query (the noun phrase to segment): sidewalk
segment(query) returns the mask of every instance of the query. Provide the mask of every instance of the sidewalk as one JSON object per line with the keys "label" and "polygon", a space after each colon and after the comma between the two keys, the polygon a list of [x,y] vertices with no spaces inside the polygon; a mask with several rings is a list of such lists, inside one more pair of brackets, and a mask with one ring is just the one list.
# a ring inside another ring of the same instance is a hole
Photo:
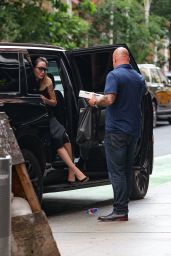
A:
{"label": "sidewalk", "polygon": [[[147,197],[143,200],[130,202],[130,207],[129,222],[117,222],[105,223],[97,221],[97,216],[88,215],[83,211],[71,213],[49,218],[49,222],[52,228],[53,234],[58,244],[58,247],[62,256],[83,256],[87,255],[94,256],[102,256],[106,255],[117,256],[154,256],[171,256],[171,243],[170,245],[171,237],[171,183],[166,183],[159,187],[155,187],[149,190]],[[109,206],[100,207],[100,214],[110,213],[111,207],[109,202]]]}
{"label": "sidewalk", "polygon": [[[81,197],[78,191],[69,192],[71,197],[77,203],[82,200],[86,202],[86,206],[96,207],[100,204],[99,210],[96,216],[89,215],[84,212],[84,210],[80,210],[61,213],[57,216],[49,217],[48,219],[53,231],[54,238],[56,239],[61,256],[88,256],[105,256],[103,255],[115,256],[171,256],[171,182],[164,181],[165,183],[157,181],[157,186],[155,180],[155,179],[159,179],[160,173],[154,174],[154,179],[152,176],[152,184],[145,199],[137,201],[131,201],[129,205],[129,222],[111,222],[105,223],[97,221],[98,214],[100,215],[109,213],[112,209],[111,204],[112,193],[111,186],[107,186],[94,188],[85,189]],[[157,167],[154,166],[155,173],[160,163],[161,162],[157,162]],[[69,196],[68,194],[63,197],[64,202]],[[169,162],[164,159],[166,164]]]}

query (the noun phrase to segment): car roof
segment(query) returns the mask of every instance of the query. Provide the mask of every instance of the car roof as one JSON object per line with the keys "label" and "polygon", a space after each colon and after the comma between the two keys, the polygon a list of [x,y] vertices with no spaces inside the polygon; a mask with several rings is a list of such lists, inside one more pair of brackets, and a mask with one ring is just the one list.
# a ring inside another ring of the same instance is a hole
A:
{"label": "car roof", "polygon": [[0,42],[0,49],[24,49],[22,50],[27,49],[37,49],[45,50],[62,51],[66,51],[61,47],[55,46],[47,44],[42,44],[26,43],[16,43],[4,42]]}
{"label": "car roof", "polygon": [[142,67],[147,68],[155,68],[159,69],[160,68],[153,64],[138,64],[138,67],[141,68],[141,67],[144,68]]}

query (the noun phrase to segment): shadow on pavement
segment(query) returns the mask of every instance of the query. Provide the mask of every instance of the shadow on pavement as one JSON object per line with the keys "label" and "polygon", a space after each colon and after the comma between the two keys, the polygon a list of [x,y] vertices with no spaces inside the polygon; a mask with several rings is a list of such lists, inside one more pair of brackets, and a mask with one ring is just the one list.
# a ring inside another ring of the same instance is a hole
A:
{"label": "shadow on pavement", "polygon": [[91,208],[96,208],[104,206],[112,205],[112,199],[109,199],[102,201],[97,202],[97,200],[85,199],[59,198],[54,198],[51,197],[43,199],[42,204],[42,208],[45,212],[47,216],[51,216],[56,215],[54,216],[61,215],[62,215],[75,212],[77,211],[84,210]]}

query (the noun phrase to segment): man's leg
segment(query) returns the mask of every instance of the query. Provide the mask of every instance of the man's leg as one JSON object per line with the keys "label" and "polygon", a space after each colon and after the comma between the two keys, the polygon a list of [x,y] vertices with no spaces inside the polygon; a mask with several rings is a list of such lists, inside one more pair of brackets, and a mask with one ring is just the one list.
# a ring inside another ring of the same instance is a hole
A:
{"label": "man's leg", "polygon": [[106,134],[105,139],[105,148],[107,164],[109,175],[110,181],[111,181],[114,193],[114,205],[113,213],[106,216],[99,217],[99,220],[104,221],[123,220],[127,220],[128,208],[127,191],[127,187],[125,171],[126,156],[127,148],[127,136],[124,134]]}
{"label": "man's leg", "polygon": [[133,170],[133,166],[135,157],[135,153],[138,139],[134,137],[130,136],[129,140],[128,141],[127,153],[126,168],[126,176],[127,184],[128,198],[130,198],[132,190],[132,186]]}

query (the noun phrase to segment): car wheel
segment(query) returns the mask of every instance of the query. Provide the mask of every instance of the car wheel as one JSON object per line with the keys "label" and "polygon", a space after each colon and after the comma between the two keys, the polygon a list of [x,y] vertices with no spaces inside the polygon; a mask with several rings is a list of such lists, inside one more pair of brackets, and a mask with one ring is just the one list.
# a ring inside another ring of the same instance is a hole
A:
{"label": "car wheel", "polygon": [[33,186],[36,194],[39,200],[40,203],[42,199],[43,189],[43,179],[41,169],[38,161],[34,154],[29,150],[25,149],[22,149],[23,156],[25,160],[25,163],[27,170],[29,176]]}
{"label": "car wheel", "polygon": [[147,142],[146,144],[147,148],[145,150],[145,145],[143,145],[143,150],[142,155],[144,155],[144,161],[142,157],[141,162],[141,163],[143,163],[136,167],[136,166],[134,167],[132,181],[132,188],[131,199],[138,200],[144,198],[148,190],[149,183],[149,179],[151,172],[152,174],[153,162],[153,143]]}
{"label": "car wheel", "polygon": [[157,125],[157,107],[155,103],[156,102],[152,102],[153,110],[153,127],[154,129]]}
{"label": "car wheel", "polygon": [[133,184],[131,198],[132,199],[136,200],[144,198],[144,197],[146,194],[148,189],[149,181],[149,174],[145,171],[147,170],[141,170],[137,169],[137,171],[135,168],[133,175]]}
{"label": "car wheel", "polygon": [[153,162],[153,128],[152,130],[153,124],[153,108],[150,94],[147,94],[144,98],[142,104],[142,111],[143,115],[142,124],[142,133],[137,144],[137,146],[135,152],[135,157],[133,170],[132,185],[132,191],[130,199],[143,199],[146,194],[148,189],[149,183],[149,176],[152,172]]}

